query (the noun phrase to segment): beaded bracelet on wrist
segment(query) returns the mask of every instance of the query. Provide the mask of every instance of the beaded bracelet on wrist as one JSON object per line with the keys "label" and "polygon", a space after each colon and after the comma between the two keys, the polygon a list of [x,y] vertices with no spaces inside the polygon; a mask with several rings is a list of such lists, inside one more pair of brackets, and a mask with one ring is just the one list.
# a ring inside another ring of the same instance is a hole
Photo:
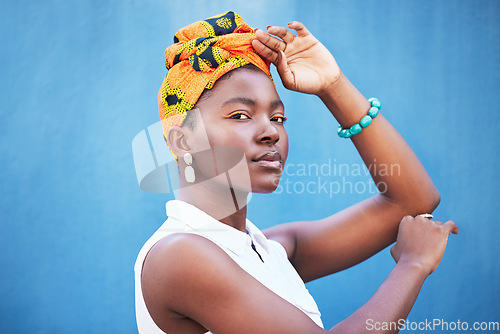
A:
{"label": "beaded bracelet on wrist", "polygon": [[361,119],[359,123],[355,124],[349,128],[343,128],[340,124],[337,132],[338,136],[342,138],[349,138],[354,135],[359,134],[362,130],[364,128],[371,124],[374,118],[378,115],[380,111],[381,105],[380,101],[376,98],[373,97],[368,100],[371,104],[371,108],[369,109],[368,114]]}

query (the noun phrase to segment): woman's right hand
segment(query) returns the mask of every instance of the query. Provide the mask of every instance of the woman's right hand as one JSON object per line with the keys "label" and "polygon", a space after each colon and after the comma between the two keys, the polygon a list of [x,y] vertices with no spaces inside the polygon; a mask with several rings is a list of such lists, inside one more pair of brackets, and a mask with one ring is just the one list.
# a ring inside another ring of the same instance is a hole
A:
{"label": "woman's right hand", "polygon": [[405,216],[400,223],[396,244],[391,249],[391,254],[397,263],[415,265],[419,266],[423,269],[430,275],[438,266],[443,256],[450,233],[458,234],[458,226],[451,220],[444,223],[432,220],[419,216],[414,217],[410,216]]}
{"label": "woman's right hand", "polygon": [[[288,24],[287,28],[283,27],[277,26],[269,26],[266,32],[259,29],[255,31],[255,38],[252,42],[252,45],[259,55],[271,62],[275,65],[285,88],[295,91],[310,94],[320,94],[325,91],[342,77],[342,73],[338,65],[330,51],[311,34],[302,22],[293,21]],[[297,35],[294,35],[288,28],[296,31]]]}

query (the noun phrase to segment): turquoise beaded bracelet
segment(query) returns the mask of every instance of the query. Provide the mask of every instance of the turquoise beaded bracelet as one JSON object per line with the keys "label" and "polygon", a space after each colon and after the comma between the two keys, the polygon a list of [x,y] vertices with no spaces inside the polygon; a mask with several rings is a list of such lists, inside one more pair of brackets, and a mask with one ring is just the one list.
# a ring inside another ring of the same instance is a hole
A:
{"label": "turquoise beaded bracelet", "polygon": [[381,105],[380,101],[376,98],[373,97],[368,100],[371,104],[371,108],[369,109],[368,114],[361,119],[359,123],[355,124],[349,128],[344,129],[340,124],[337,132],[338,136],[342,138],[349,138],[353,135],[359,134],[362,130],[364,128],[371,124],[372,120],[379,114]]}

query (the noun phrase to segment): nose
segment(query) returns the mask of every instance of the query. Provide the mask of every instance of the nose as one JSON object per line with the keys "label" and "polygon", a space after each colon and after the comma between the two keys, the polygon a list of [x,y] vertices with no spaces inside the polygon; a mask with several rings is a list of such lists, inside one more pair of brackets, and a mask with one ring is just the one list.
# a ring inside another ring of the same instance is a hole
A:
{"label": "nose", "polygon": [[264,143],[273,145],[274,144],[279,141],[280,137],[279,131],[278,130],[276,126],[271,120],[266,117],[267,118],[262,120],[260,125],[258,134],[257,139],[259,143]]}

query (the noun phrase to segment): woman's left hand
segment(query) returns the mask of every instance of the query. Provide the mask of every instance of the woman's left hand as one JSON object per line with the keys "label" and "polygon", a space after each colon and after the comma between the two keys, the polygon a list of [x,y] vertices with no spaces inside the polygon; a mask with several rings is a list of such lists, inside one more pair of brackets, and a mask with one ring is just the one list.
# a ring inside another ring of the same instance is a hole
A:
{"label": "woman's left hand", "polygon": [[255,31],[256,38],[252,42],[254,49],[264,58],[273,63],[276,67],[285,88],[300,92],[319,95],[326,90],[343,75],[334,58],[327,48],[316,39],[307,29],[302,23],[295,21],[288,24],[289,29],[293,29],[297,32],[297,36],[293,35],[286,27],[271,26],[267,28],[268,34],[259,29]]}

